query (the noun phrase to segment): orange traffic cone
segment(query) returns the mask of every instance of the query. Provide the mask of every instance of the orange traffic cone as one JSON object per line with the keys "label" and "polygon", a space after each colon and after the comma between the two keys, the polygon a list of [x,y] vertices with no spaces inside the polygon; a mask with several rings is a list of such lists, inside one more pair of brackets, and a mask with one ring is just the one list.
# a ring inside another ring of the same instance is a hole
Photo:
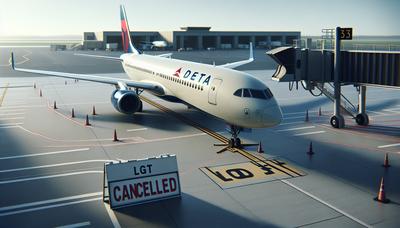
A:
{"label": "orange traffic cone", "polygon": [[390,200],[386,198],[384,187],[384,179],[382,176],[380,187],[378,194],[378,195],[374,200],[384,203],[389,203],[390,201]]}
{"label": "orange traffic cone", "polygon": [[310,141],[309,148],[309,149],[307,153],[309,155],[313,155],[314,154],[313,149],[312,141],[311,143]]}
{"label": "orange traffic cone", "polygon": [[388,156],[388,153],[386,153],[384,158],[384,162],[382,166],[386,168],[390,167]]}
{"label": "orange traffic cone", "polygon": [[86,119],[85,126],[90,126],[89,119],[88,115],[86,115]]}
{"label": "orange traffic cone", "polygon": [[39,96],[42,97],[42,90],[40,88]]}
{"label": "orange traffic cone", "polygon": [[308,122],[309,121],[309,117],[308,110],[306,110],[305,122]]}
{"label": "orange traffic cone", "polygon": [[53,108],[53,109],[57,109],[56,101],[54,101]]}
{"label": "orange traffic cone", "polygon": [[93,106],[92,111],[92,115],[98,115],[96,113],[95,106]]}
{"label": "orange traffic cone", "polygon": [[71,118],[75,118],[74,109],[73,107],[71,113]]}
{"label": "orange traffic cone", "polygon": [[113,141],[115,141],[113,142],[119,141],[117,135],[116,129],[114,129]]}
{"label": "orange traffic cone", "polygon": [[257,152],[260,153],[264,153],[264,150],[263,152],[261,141],[260,141],[257,148]]}
{"label": "orange traffic cone", "polygon": [[322,111],[320,106],[319,109],[318,115],[321,116],[322,116]]}

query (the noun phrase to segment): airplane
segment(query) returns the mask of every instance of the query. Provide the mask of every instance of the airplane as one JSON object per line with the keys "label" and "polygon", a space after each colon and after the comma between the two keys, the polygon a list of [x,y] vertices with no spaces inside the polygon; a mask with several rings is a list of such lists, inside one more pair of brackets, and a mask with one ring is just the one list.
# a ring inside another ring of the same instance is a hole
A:
{"label": "airplane", "polygon": [[238,135],[244,129],[273,127],[281,123],[282,117],[281,109],[269,88],[262,81],[247,73],[235,70],[234,68],[254,61],[252,44],[250,42],[250,55],[249,59],[221,65],[211,65],[169,58],[172,53],[155,56],[143,54],[132,44],[128,22],[124,6],[120,5],[120,11],[123,49],[124,53],[119,57],[104,56],[81,54],[87,56],[112,60],[120,61],[129,79],[123,79],[91,75],[20,68],[15,66],[13,53],[11,53],[12,69],[16,71],[74,79],[114,85],[116,89],[111,93],[111,103],[117,111],[128,115],[143,111],[143,107],[140,95],[144,90],[170,102],[180,102],[212,115],[224,121],[229,125],[231,137],[228,144],[224,144],[224,148],[218,152],[224,151],[231,148],[242,148],[247,145],[242,143]]}
{"label": "airplane", "polygon": [[148,42],[144,41],[140,42],[145,45],[149,45],[151,49],[164,49],[168,47],[168,43],[166,41],[158,40],[156,41]]}

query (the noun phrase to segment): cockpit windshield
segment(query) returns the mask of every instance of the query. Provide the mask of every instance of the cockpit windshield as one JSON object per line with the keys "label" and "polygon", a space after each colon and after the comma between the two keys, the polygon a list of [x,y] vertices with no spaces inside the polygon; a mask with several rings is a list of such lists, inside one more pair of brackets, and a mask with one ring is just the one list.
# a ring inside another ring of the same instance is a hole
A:
{"label": "cockpit windshield", "polygon": [[266,100],[272,98],[273,96],[272,92],[268,88],[264,90],[260,90],[243,88],[235,91],[233,95],[239,97],[246,97],[253,98],[262,99]]}

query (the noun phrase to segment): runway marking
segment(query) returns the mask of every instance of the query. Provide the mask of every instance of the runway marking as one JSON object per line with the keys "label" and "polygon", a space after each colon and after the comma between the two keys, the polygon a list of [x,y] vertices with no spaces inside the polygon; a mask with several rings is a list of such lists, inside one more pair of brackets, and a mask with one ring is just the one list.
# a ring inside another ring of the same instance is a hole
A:
{"label": "runway marking", "polygon": [[78,195],[71,196],[53,199],[47,200],[39,201],[28,203],[21,204],[10,206],[2,207],[0,208],[0,212],[8,211],[13,210],[29,207],[38,206],[45,204],[55,203],[65,201],[73,200],[91,197],[100,196],[104,193],[102,192],[92,192],[94,193],[89,193]]}
{"label": "runway marking", "polygon": [[103,202],[107,212],[109,216],[114,227],[115,228],[121,228],[121,227],[117,219],[113,210],[112,211],[108,203]]}
{"label": "runway marking", "polygon": [[1,97],[0,98],[0,107],[1,107],[3,102],[8,89],[9,83],[6,83],[5,89],[4,89]]}
{"label": "runway marking", "polygon": [[42,107],[46,107],[46,105],[9,105],[11,106],[2,107],[5,108],[12,108],[16,109],[27,108],[35,108]]}
{"label": "runway marking", "polygon": [[0,157],[0,160],[14,159],[19,158],[32,157],[39,156],[50,155],[66,153],[78,152],[83,151],[87,151],[91,149],[89,148],[79,148],[81,149],[64,150],[60,151],[48,152],[33,154],[20,155],[4,157]]}
{"label": "runway marking", "polygon": [[18,214],[35,211],[42,210],[59,207],[67,206],[77,204],[94,201],[102,200],[102,197],[97,197],[95,198],[85,199],[83,200],[75,201],[64,203],[57,204],[45,206],[35,208],[25,209],[17,211],[8,212],[2,213],[0,213],[0,217],[5,216],[11,215]]}
{"label": "runway marking", "polygon": [[19,115],[23,115],[26,113],[0,113],[0,116],[12,116]]}
{"label": "runway marking", "polygon": [[14,120],[21,119],[25,119],[25,117],[11,117],[7,118],[0,118],[0,121],[7,120]]}
{"label": "runway marking", "polygon": [[25,124],[23,122],[19,122],[17,123],[8,123],[0,124],[0,126],[15,126],[20,127],[16,125],[18,125]]}
{"label": "runway marking", "polygon": [[129,132],[140,131],[144,130],[148,130],[148,128],[139,128],[135,129],[128,129],[125,131]]}
{"label": "runway marking", "polygon": [[0,181],[0,185],[13,183],[17,183],[30,181],[34,180],[47,179],[59,177],[74,176],[74,175],[89,174],[103,174],[103,171],[79,171],[81,172],[76,172],[57,174],[45,176],[41,176],[26,178],[14,179],[10,180]]}
{"label": "runway marking", "polygon": [[16,128],[20,128],[17,126],[3,126],[1,127],[0,128],[1,129],[7,129]]}
{"label": "runway marking", "polygon": [[22,110],[22,112],[26,110],[24,109],[6,109],[10,107],[8,106],[4,106],[0,108],[0,111],[7,112],[21,112]]}
{"label": "runway marking", "polygon": [[302,121],[293,121],[295,122],[282,123],[277,126],[287,125],[302,124],[303,122],[303,124],[306,122]]}
{"label": "runway marking", "polygon": [[384,148],[393,147],[400,146],[400,143],[396,143],[394,144],[390,144],[378,146],[377,148]]}
{"label": "runway marking", "polygon": [[4,170],[0,170],[0,173],[15,172],[20,171],[37,169],[46,168],[56,167],[63,166],[71,165],[88,163],[103,162],[111,162],[111,160],[83,160],[85,161],[81,161],[71,162],[61,163],[46,165],[37,166],[29,167],[19,168]]}
{"label": "runway marking", "polygon": [[285,161],[273,159],[268,160],[262,160],[262,163],[260,162],[253,161],[231,164],[200,168],[200,170],[208,176],[212,181],[218,185],[223,189],[233,188],[236,187],[259,183],[300,176],[304,176],[305,174],[293,167],[289,165]]}
{"label": "runway marking", "polygon": [[275,130],[278,132],[293,131],[307,129],[315,128],[315,126],[309,126],[305,127],[301,127],[293,128],[285,129]]}
{"label": "runway marking", "polygon": [[90,226],[91,225],[90,221],[88,221],[84,222],[78,223],[66,225],[55,227],[58,228],[74,228],[86,226]]}
{"label": "runway marking", "polygon": [[371,225],[367,224],[364,222],[347,213],[328,203],[319,198],[304,190],[300,188],[286,180],[282,180],[280,181],[299,191],[313,199],[325,205],[339,213],[345,216],[363,226],[368,228],[372,227]]}
{"label": "runway marking", "polygon": [[319,134],[327,132],[325,131],[317,131],[313,132],[308,132],[304,133],[294,134],[294,136],[301,136],[308,135]]}

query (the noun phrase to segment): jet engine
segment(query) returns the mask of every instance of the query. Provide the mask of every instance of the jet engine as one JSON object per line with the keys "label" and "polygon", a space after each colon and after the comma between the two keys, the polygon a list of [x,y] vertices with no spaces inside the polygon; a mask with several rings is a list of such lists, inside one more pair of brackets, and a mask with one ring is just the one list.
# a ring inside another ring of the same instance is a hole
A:
{"label": "jet engine", "polygon": [[114,90],[111,96],[111,102],[116,110],[122,113],[127,114],[132,114],[138,111],[142,111],[142,103],[139,97],[134,91],[126,90]]}

